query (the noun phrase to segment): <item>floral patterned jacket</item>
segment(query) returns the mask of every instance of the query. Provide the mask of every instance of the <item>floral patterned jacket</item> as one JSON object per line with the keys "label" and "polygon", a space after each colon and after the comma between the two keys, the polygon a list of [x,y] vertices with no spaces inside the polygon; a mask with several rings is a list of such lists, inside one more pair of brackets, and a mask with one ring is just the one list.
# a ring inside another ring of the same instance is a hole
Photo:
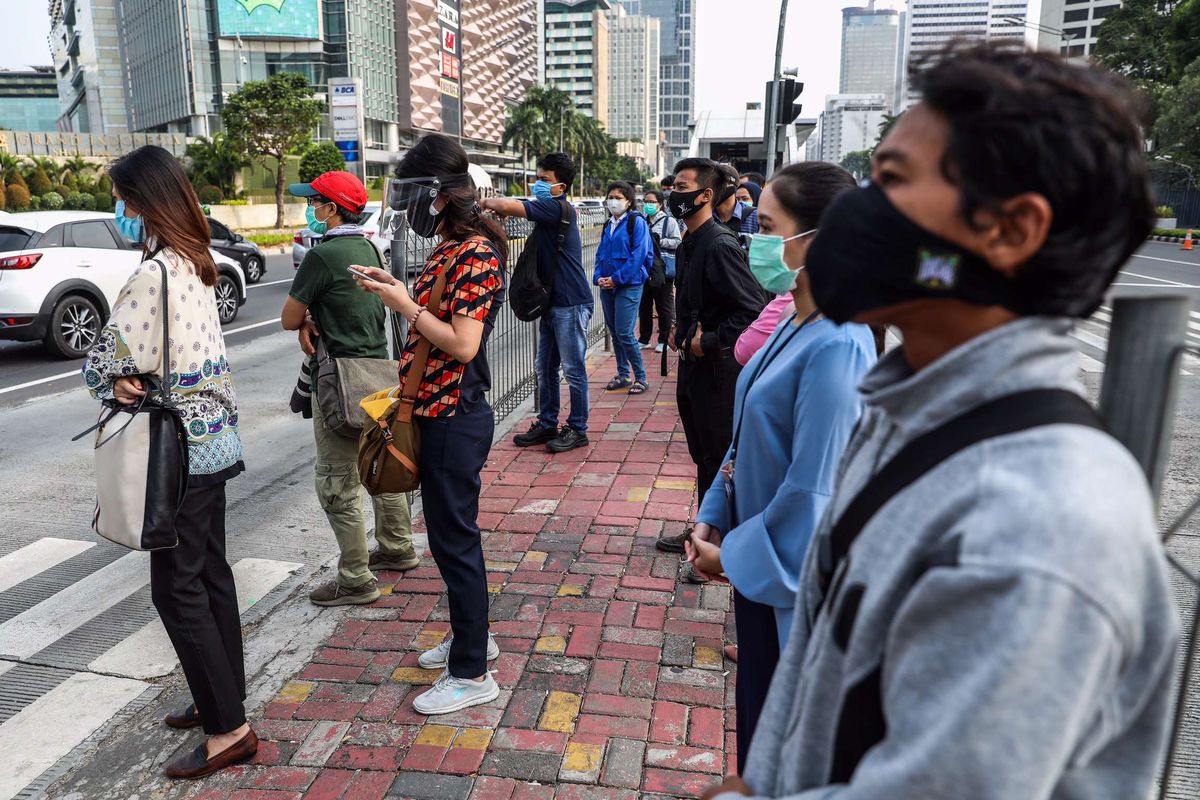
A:
{"label": "floral patterned jacket", "polygon": [[[156,254],[157,261],[168,265],[169,383],[171,400],[181,409],[189,440],[190,473],[195,476],[241,471],[242,446],[238,431],[238,415],[234,385],[225,350],[213,289],[204,285],[189,262],[167,248]],[[89,389],[98,399],[111,399],[114,382],[121,376],[161,374],[162,326],[161,272],[159,264],[150,259],[139,266],[122,289],[108,321],[87,358],[82,374]]]}

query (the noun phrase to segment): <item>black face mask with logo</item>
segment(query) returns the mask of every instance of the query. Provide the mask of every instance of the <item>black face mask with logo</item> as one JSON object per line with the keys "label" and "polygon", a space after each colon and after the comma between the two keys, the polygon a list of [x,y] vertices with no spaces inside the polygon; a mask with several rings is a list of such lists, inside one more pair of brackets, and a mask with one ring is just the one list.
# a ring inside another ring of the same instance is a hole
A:
{"label": "black face mask with logo", "polygon": [[870,182],[861,188],[847,191],[838,196],[821,217],[819,228],[806,257],[806,269],[814,300],[823,314],[836,323],[846,323],[863,313],[919,299],[952,298],[983,306],[998,305],[1023,314],[1014,283],[979,257],[914,223],[893,205],[879,186]]}
{"label": "black face mask with logo", "polygon": [[705,204],[696,202],[699,197],[706,189],[699,189],[687,192],[676,189],[671,192],[667,199],[667,204],[672,216],[678,219],[686,219],[698,211]]}

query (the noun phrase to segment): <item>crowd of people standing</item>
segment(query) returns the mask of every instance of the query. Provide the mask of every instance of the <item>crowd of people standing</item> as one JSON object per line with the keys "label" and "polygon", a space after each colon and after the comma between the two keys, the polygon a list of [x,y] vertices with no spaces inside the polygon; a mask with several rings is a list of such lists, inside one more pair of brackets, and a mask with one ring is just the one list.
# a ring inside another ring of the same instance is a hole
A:
{"label": "crowd of people standing", "polygon": [[[698,512],[689,531],[657,540],[658,549],[683,555],[685,580],[731,583],[737,636],[737,773],[705,795],[711,798],[1128,798],[1145,796],[1165,743],[1177,627],[1147,484],[1132,457],[1102,429],[1079,387],[1069,326],[1097,309],[1117,270],[1149,232],[1152,207],[1134,101],[1124,83],[1093,67],[1009,46],[951,47],[916,76],[922,97],[876,150],[870,180],[860,186],[839,166],[815,162],[784,166],[768,180],[701,157],[681,160],[657,190],[612,182],[595,263],[586,265],[572,193],[576,165],[562,152],[540,157],[531,199],[478,198],[461,145],[438,133],[424,137],[395,168],[396,199],[416,234],[439,239],[411,288],[382,268],[360,228],[367,190],[348,173],[328,173],[290,190],[308,202],[309,227],[324,238],[301,263],[281,317],[307,357],[385,360],[384,306],[407,318],[408,336],[395,369],[422,445],[415,456],[432,554],[447,588],[451,636],[419,657],[421,667],[443,672],[413,709],[434,716],[493,701],[501,691],[487,666],[500,652],[488,629],[488,595],[478,515],[480,476],[494,433],[486,346],[508,286],[508,246],[497,215],[527,218],[542,241],[536,265],[550,298],[538,321],[539,417],[513,442],[558,453],[589,445],[586,348],[596,288],[616,359],[606,391],[642,395],[652,382],[642,352],[677,352],[677,409],[695,469]],[[179,655],[195,704],[165,719],[171,728],[202,727],[211,739],[167,768],[170,777],[199,777],[253,756],[257,743],[242,710],[245,682],[232,578],[224,554],[224,484],[243,470],[234,389],[212,305],[213,269],[193,192],[166,151],[144,147],[112,166],[119,221],[141,220],[146,261],[127,285],[84,371],[97,398],[129,406],[144,398],[155,373],[187,422],[191,482],[178,518],[179,547],[153,554],[153,598]],[[380,597],[373,571],[415,568],[408,507],[401,493],[374,496],[376,550],[368,551],[355,441],[336,431],[313,397],[316,491],[341,551],[336,577],[309,596],[318,605],[368,604]],[[163,276],[182,301],[168,327],[173,349],[160,352],[153,318],[167,320]],[[897,327],[904,345],[884,355],[880,331]],[[560,427],[560,374],[568,384],[569,411]]]}

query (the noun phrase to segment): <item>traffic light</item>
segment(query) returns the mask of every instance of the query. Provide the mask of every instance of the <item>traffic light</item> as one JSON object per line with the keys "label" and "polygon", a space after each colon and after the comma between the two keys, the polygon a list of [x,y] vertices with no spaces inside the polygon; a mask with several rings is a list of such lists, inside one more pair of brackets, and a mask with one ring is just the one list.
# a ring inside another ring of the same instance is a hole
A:
{"label": "traffic light", "polygon": [[766,100],[764,104],[764,141],[770,140],[770,128],[772,124],[781,126],[790,124],[798,118],[803,107],[798,101],[805,85],[790,77],[786,77],[778,83],[778,103],[776,107],[774,91],[776,82],[771,80],[766,83]]}

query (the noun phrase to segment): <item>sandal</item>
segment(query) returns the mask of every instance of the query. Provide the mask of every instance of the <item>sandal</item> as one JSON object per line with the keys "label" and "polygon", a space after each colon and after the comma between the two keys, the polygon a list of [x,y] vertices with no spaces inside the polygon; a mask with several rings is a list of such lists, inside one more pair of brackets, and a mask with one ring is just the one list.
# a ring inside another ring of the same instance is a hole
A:
{"label": "sandal", "polygon": [[629,388],[628,394],[633,395],[639,395],[646,392],[648,388],[647,384],[641,381],[634,381]]}
{"label": "sandal", "polygon": [[605,391],[615,391],[627,388],[631,386],[631,381],[628,377],[616,376],[605,387]]}

